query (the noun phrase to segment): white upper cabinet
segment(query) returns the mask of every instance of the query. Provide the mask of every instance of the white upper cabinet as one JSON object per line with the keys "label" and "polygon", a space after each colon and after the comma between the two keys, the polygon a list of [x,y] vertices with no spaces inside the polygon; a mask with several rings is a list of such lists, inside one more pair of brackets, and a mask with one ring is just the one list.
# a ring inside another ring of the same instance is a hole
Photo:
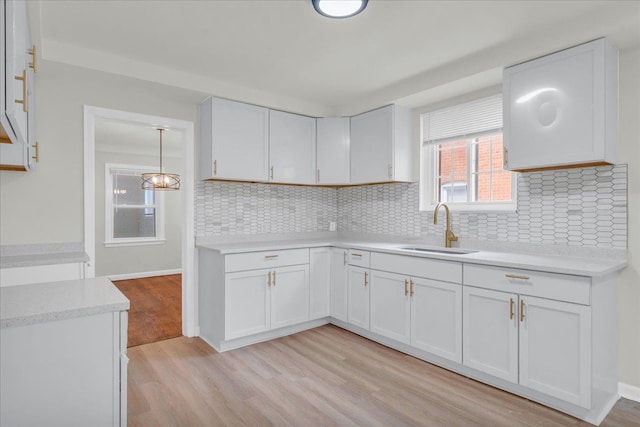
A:
{"label": "white upper cabinet", "polygon": [[266,108],[218,98],[210,97],[201,104],[200,109],[200,171],[201,179],[212,179],[251,181],[268,181],[268,156],[269,142],[268,138],[269,110]]}
{"label": "white upper cabinet", "polygon": [[523,171],[541,169],[552,169],[580,165],[610,164],[616,162],[617,126],[617,50],[604,38],[504,69],[503,80],[505,162],[505,169]]}
{"label": "white upper cabinet", "polygon": [[300,184],[315,184],[316,180],[315,172],[316,160],[316,119],[309,117],[274,110],[270,110],[269,119],[269,137],[270,181],[277,183]]}
{"label": "white upper cabinet", "polygon": [[350,180],[349,174],[350,162],[350,120],[347,116],[337,118],[317,118],[317,160],[316,183],[323,185],[331,185],[348,184]]}
{"label": "white upper cabinet", "polygon": [[412,180],[412,146],[411,142],[412,128],[411,110],[395,105],[384,107],[351,117],[350,178],[351,184],[357,184],[396,181],[404,181],[408,182]]}
{"label": "white upper cabinet", "polygon": [[1,130],[0,137],[4,142],[29,144],[33,137],[29,135],[29,121],[33,119],[33,105],[31,101],[33,71],[35,56],[31,42],[29,30],[26,1],[2,1],[2,21],[4,29],[2,35],[2,75],[4,79],[2,86],[1,95],[2,113],[0,117]]}

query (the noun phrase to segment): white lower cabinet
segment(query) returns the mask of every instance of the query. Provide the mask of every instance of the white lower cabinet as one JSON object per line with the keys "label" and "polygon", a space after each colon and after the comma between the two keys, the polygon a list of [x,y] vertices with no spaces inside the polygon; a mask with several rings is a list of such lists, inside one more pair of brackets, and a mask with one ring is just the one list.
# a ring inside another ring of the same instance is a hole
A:
{"label": "white lower cabinet", "polygon": [[524,311],[520,314],[519,342],[520,364],[519,382],[522,385],[546,394],[583,407],[588,408],[591,402],[591,308],[587,306],[526,296],[520,296],[519,308]]}
{"label": "white lower cabinet", "polygon": [[345,322],[347,321],[348,299],[348,263],[347,265],[348,250],[345,249],[331,248],[331,264],[330,297],[330,315],[334,318]]}
{"label": "white lower cabinet", "polygon": [[410,281],[411,311],[411,345],[417,348],[458,363],[462,363],[462,285],[421,278],[412,277]]}
{"label": "white lower cabinet", "polygon": [[490,290],[464,287],[464,296],[464,364],[475,369],[529,388],[588,409],[591,404],[591,310],[589,306]]}
{"label": "white lower cabinet", "polygon": [[232,273],[227,273],[225,283],[225,339],[227,340],[255,334],[269,330],[303,322],[309,319],[309,265],[299,265],[269,269],[264,269]]}
{"label": "white lower cabinet", "polygon": [[348,301],[347,319],[348,323],[369,330],[370,296],[369,276],[370,272],[368,268],[350,265],[348,266],[348,292],[347,303]]}
{"label": "white lower cabinet", "polygon": [[518,342],[517,295],[490,290],[467,287],[463,288],[463,363],[467,366],[503,379],[516,383],[518,379]]}
{"label": "white lower cabinet", "polygon": [[410,344],[410,311],[409,278],[400,274],[371,270],[370,299],[370,331],[406,344]]}
{"label": "white lower cabinet", "polygon": [[266,331],[270,328],[271,310],[269,295],[270,288],[268,278],[271,270],[263,269],[225,274],[225,339],[231,339]]}
{"label": "white lower cabinet", "polygon": [[309,296],[309,315],[310,319],[315,319],[330,316],[330,297],[331,275],[332,249],[327,247],[310,249]]}

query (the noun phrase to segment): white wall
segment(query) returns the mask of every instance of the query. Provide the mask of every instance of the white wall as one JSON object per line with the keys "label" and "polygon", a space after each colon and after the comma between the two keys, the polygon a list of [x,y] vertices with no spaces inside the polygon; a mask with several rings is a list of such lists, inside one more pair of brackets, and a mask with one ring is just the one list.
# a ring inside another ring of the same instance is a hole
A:
{"label": "white wall", "polygon": [[[105,163],[111,163],[139,165],[158,167],[158,157],[95,151],[95,225],[95,260],[96,276],[101,276],[161,271],[181,268],[181,196],[179,191],[163,191],[165,214],[165,242],[161,244],[109,247],[104,245],[105,235]],[[165,156],[163,160],[163,169],[168,172],[182,174],[181,165],[183,160],[179,158],[169,158]]]}
{"label": "white wall", "polygon": [[640,100],[640,48],[627,52],[620,52],[619,63],[619,143],[618,162],[628,164],[628,235],[629,265],[621,276],[619,284],[619,317],[620,353],[619,357],[621,382],[640,388]]}
{"label": "white wall", "polygon": [[0,171],[0,244],[27,244],[83,241],[83,105],[89,105],[197,122],[198,103],[206,96],[202,94],[143,81],[41,60],[35,82],[36,100],[36,138],[40,145],[40,161],[35,172],[29,174]]}

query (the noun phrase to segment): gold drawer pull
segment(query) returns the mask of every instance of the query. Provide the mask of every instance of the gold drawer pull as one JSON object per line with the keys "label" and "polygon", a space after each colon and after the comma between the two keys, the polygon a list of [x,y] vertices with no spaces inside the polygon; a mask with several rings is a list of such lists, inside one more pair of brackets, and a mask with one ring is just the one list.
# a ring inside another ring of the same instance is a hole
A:
{"label": "gold drawer pull", "polygon": [[216,176],[217,176],[217,160],[214,160],[213,165],[213,175]]}
{"label": "gold drawer pull", "polygon": [[18,80],[22,81],[23,91],[23,99],[21,100],[16,99],[15,102],[23,105],[23,110],[24,112],[28,112],[28,92],[27,90],[28,86],[27,75],[27,71],[26,68],[23,72],[22,76],[15,76],[15,79]]}
{"label": "gold drawer pull", "polygon": [[362,257],[362,254],[354,253],[352,253],[351,256],[358,257]]}
{"label": "gold drawer pull", "polygon": [[511,297],[510,300],[510,304],[509,319],[512,320],[514,315],[514,301]]}
{"label": "gold drawer pull", "polygon": [[274,178],[274,168],[275,167],[271,166],[270,171],[270,177],[272,181]]}
{"label": "gold drawer pull", "polygon": [[270,288],[272,284],[271,273],[272,272],[268,272],[268,285]]}
{"label": "gold drawer pull", "polygon": [[410,296],[413,297],[414,295],[414,283],[411,278],[410,281]]}
{"label": "gold drawer pull", "polygon": [[33,69],[34,73],[38,72],[37,71],[36,46],[32,44],[32,48],[27,51],[29,53],[28,54],[32,56],[33,61],[29,63],[29,67]]}
{"label": "gold drawer pull", "polygon": [[525,317],[525,311],[524,313],[525,303],[523,299],[521,299],[520,302],[520,322],[523,322]]}
{"label": "gold drawer pull", "polygon": [[512,279],[527,280],[531,279],[527,276],[524,276],[516,275],[506,274],[505,277]]}
{"label": "gold drawer pull", "polygon": [[263,258],[266,260],[272,260],[277,259],[279,255],[268,255]]}
{"label": "gold drawer pull", "polygon": [[36,142],[35,143],[33,146],[35,150],[35,155],[31,158],[34,159],[36,163],[39,163],[39,144],[40,143]]}
{"label": "gold drawer pull", "polygon": [[276,271],[273,271],[273,285],[275,288],[276,284]]}
{"label": "gold drawer pull", "polygon": [[368,274],[366,271],[364,274],[364,286],[366,287],[368,284]]}
{"label": "gold drawer pull", "polygon": [[408,281],[406,278],[404,281],[404,295],[407,296],[408,296]]}

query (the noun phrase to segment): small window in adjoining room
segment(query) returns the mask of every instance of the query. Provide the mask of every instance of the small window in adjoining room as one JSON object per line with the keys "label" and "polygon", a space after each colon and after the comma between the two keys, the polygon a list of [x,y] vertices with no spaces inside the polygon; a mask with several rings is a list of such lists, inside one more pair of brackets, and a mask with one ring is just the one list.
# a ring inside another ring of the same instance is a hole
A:
{"label": "small window in adjoining room", "polygon": [[447,203],[454,210],[463,210],[476,211],[491,210],[516,211],[516,174],[503,169],[503,160],[504,150],[502,138],[502,96],[494,96],[421,115],[421,161],[420,206],[421,210],[432,210],[438,202]]}
{"label": "small window in adjoining room", "polygon": [[146,244],[159,244],[165,242],[164,223],[164,201],[162,192],[142,189],[141,173],[157,171],[154,167],[115,164],[105,164],[105,246],[141,245]]}

